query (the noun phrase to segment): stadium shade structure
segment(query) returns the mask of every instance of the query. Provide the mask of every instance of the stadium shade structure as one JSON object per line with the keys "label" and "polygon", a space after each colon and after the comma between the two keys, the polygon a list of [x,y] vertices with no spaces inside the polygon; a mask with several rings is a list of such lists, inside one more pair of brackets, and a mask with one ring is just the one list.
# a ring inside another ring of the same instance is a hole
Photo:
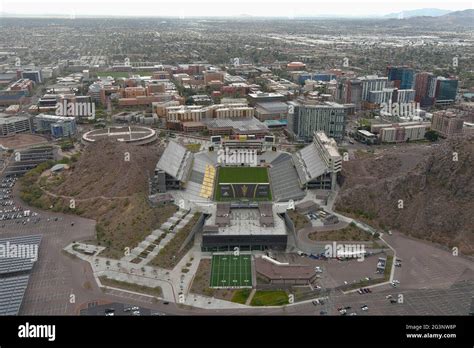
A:
{"label": "stadium shade structure", "polygon": [[18,315],[29,280],[32,269],[38,257],[39,247],[42,239],[42,235],[25,236],[0,239],[0,251],[3,257],[0,257],[0,315]]}

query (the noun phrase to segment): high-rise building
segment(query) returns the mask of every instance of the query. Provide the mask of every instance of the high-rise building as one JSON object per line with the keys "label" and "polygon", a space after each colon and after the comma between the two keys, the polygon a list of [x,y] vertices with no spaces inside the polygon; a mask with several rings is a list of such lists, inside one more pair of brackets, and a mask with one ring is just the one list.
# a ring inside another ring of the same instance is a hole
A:
{"label": "high-rise building", "polygon": [[395,89],[393,88],[384,88],[383,90],[379,91],[369,91],[369,101],[370,103],[379,104],[384,104],[382,103],[388,104],[392,103],[394,98],[394,93]]}
{"label": "high-rise building", "polygon": [[405,104],[413,102],[415,98],[415,90],[411,89],[397,89],[399,90],[395,90],[396,94],[395,97],[395,101],[398,103],[405,103]]}
{"label": "high-rise building", "polygon": [[463,133],[463,120],[452,112],[446,111],[438,111],[433,113],[431,124],[431,129],[434,130],[444,137],[449,137],[453,135]]}
{"label": "high-rise building", "polygon": [[436,85],[436,94],[435,96],[437,104],[449,104],[454,102],[456,98],[458,85],[458,79],[449,79],[442,77],[438,77]]}
{"label": "high-rise building", "polygon": [[381,91],[385,88],[387,88],[388,82],[388,78],[386,77],[380,77],[376,75],[370,75],[363,77],[359,78],[360,81],[362,86],[361,99],[365,101],[369,101],[369,92],[372,91]]}
{"label": "high-rise building", "polygon": [[42,76],[41,71],[22,71],[21,76],[24,79],[28,79],[35,82],[36,83],[42,83]]}
{"label": "high-rise building", "polygon": [[[436,83],[435,82],[433,87],[433,78],[436,79],[432,73],[426,72],[416,73],[415,80],[415,101],[418,102],[422,106],[429,106],[433,104],[434,95]],[[433,88],[433,94],[430,98],[430,88]]]}
{"label": "high-rise building", "polygon": [[414,69],[407,67],[396,67],[388,66],[387,71],[388,81],[393,81],[394,87],[401,89],[412,89],[414,84]]}
{"label": "high-rise building", "polygon": [[346,108],[340,104],[332,102],[328,102],[321,104],[312,105],[295,102],[289,102],[290,105],[288,117],[288,130],[299,140],[311,141],[312,138],[315,131],[324,131],[327,135],[336,139],[340,140],[344,137],[345,127],[345,120],[347,113]]}
{"label": "high-rise building", "polygon": [[361,102],[362,98],[362,84],[360,80],[356,79],[350,79],[352,80],[347,80],[344,86],[344,94],[343,99],[344,103],[347,103],[354,104],[357,106],[359,106]]}

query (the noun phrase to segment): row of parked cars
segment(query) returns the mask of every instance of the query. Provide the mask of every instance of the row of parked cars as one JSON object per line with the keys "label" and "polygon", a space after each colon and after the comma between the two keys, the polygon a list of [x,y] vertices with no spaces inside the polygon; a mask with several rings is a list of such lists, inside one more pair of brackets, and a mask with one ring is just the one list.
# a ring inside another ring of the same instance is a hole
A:
{"label": "row of parked cars", "polygon": [[14,185],[17,179],[16,177],[3,177],[0,183],[0,188],[5,189],[11,189]]}
{"label": "row of parked cars", "polygon": [[372,293],[372,290],[369,288],[360,288],[357,292],[362,295],[363,294]]}
{"label": "row of parked cars", "polygon": [[[14,220],[18,223],[26,224],[31,221],[37,222],[39,221],[38,214],[30,211],[31,210],[25,210],[20,206],[16,205],[13,199],[12,193],[12,189],[18,178],[12,177],[3,177],[0,181],[0,221]],[[1,225],[0,227],[5,227],[5,225]]]}
{"label": "row of parked cars", "polygon": [[[139,316],[140,314],[140,308],[135,306],[133,307],[125,307],[123,310],[123,312],[128,312],[132,315],[135,316]],[[115,316],[115,309],[113,308],[107,308],[109,309],[105,309],[105,316]]]}

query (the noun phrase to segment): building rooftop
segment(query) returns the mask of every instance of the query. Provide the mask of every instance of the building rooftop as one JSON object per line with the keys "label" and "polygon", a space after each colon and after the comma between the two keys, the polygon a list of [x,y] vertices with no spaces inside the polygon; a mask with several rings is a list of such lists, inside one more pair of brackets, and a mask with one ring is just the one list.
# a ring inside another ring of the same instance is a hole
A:
{"label": "building rooftop", "polygon": [[262,258],[256,258],[255,263],[256,271],[259,273],[272,280],[288,279],[309,280],[315,276],[315,271],[311,266],[305,265],[278,265],[266,260]]}
{"label": "building rooftop", "polygon": [[[207,219],[205,226],[216,226],[218,222],[227,225],[218,228],[218,235],[287,235],[284,221],[272,210],[272,216],[263,216],[265,224],[269,226],[267,227],[261,225],[261,213],[259,209],[230,209],[228,216],[217,216],[217,211],[219,208],[213,208],[215,209],[210,218]],[[270,226],[270,219],[273,219],[274,227]],[[220,213],[222,215],[223,208],[220,208]]]}
{"label": "building rooftop", "polygon": [[242,132],[260,131],[264,132],[268,131],[268,127],[264,123],[253,117],[254,118],[248,118],[218,119],[208,119],[203,122],[210,128],[231,128],[237,131]]}

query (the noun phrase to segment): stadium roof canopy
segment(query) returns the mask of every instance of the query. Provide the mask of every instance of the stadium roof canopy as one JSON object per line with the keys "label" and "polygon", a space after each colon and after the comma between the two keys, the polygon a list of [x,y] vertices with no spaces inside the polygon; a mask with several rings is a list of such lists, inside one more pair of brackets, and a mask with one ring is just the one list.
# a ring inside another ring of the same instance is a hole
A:
{"label": "stadium roof canopy", "polygon": [[0,239],[0,315],[18,315],[29,280],[32,268],[38,257],[39,246],[43,235],[31,235],[18,237],[4,238]]}
{"label": "stadium roof canopy", "polygon": [[171,140],[163,153],[155,168],[158,170],[161,170],[177,180],[185,182],[189,176],[190,172],[192,168],[192,164],[193,154],[183,146]]}
{"label": "stadium roof canopy", "polygon": [[32,268],[38,256],[39,247],[42,237],[41,235],[33,235],[27,236],[0,239],[0,276],[8,275],[14,273],[30,271]]}
{"label": "stadium roof canopy", "polygon": [[29,275],[22,275],[20,276],[10,277],[4,278],[0,278],[0,315],[18,315],[28,283],[29,279]]}

